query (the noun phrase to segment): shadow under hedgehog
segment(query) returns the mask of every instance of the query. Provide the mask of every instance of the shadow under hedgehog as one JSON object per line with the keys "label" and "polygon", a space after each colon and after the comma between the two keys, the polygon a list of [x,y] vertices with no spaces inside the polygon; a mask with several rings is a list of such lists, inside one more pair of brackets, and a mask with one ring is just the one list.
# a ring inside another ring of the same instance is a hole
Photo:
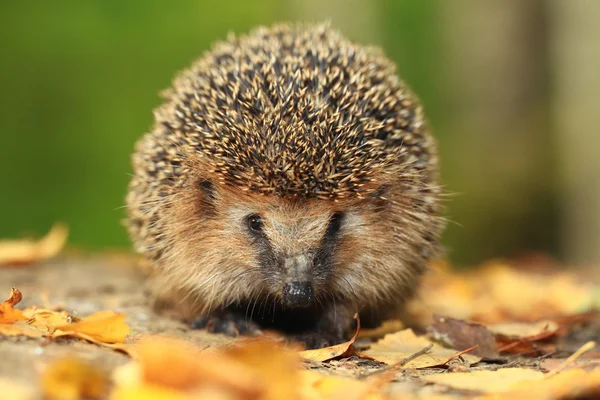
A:
{"label": "shadow under hedgehog", "polygon": [[412,295],[429,259],[439,252],[439,238],[445,224],[442,215],[436,143],[429,133],[419,101],[395,74],[395,66],[377,49],[356,45],[326,25],[280,25],[258,28],[246,36],[232,37],[216,45],[175,78],[172,88],[164,93],[165,103],[156,110],[153,130],[138,141],[133,158],[134,175],[128,191],[128,227],[137,251],[151,260],[160,290],[157,297],[171,300],[185,318],[210,331],[231,334],[253,334],[264,328],[278,329],[314,348],[343,341],[353,325],[352,315],[359,310],[361,319],[374,325],[400,311],[406,298]]}

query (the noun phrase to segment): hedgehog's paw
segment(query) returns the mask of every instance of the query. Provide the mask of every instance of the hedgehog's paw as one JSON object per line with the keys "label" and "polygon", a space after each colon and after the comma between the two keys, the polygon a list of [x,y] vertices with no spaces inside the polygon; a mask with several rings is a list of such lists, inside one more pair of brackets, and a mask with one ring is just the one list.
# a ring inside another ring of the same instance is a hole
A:
{"label": "hedgehog's paw", "polygon": [[260,326],[246,316],[242,314],[230,311],[222,311],[205,316],[201,316],[192,321],[191,326],[192,329],[205,329],[211,333],[220,333],[234,337],[242,335],[254,336],[262,333]]}
{"label": "hedgehog's paw", "polygon": [[314,349],[318,349],[339,344],[344,342],[347,340],[343,337],[332,333],[316,332],[307,332],[305,333],[290,335],[289,340],[292,342],[298,342],[304,345],[307,350]]}

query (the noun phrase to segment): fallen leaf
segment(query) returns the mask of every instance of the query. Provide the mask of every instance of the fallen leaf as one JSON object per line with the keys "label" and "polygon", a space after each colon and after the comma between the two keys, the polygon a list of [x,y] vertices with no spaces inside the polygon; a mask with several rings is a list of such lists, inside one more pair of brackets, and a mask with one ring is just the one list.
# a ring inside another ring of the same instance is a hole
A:
{"label": "fallen leaf", "polygon": [[22,300],[22,295],[20,291],[12,287],[10,297],[2,303],[0,303],[0,324],[7,324],[19,321],[22,321],[27,319],[20,310],[13,307]]}
{"label": "fallen leaf", "polygon": [[53,226],[49,233],[44,237],[37,241],[24,239],[20,240],[6,240],[0,241],[0,265],[23,265],[45,260],[53,257],[60,253],[67,241],[68,231],[66,225],[60,223]]}
{"label": "fallen leaf", "polygon": [[421,300],[412,302],[409,308],[414,319],[424,322],[431,322],[431,314],[445,315],[464,320],[469,320],[485,324],[493,324],[511,321],[531,322],[549,318],[559,315],[567,315],[579,313],[591,309],[594,303],[594,283],[577,281],[575,273],[568,271],[559,271],[543,274],[515,269],[503,262],[492,261],[477,269],[466,272],[456,272],[446,269],[437,269],[424,277],[421,293]]}
{"label": "fallen leaf", "polygon": [[301,398],[306,399],[331,399],[360,400],[364,399],[377,400],[386,398],[381,393],[381,385],[376,385],[366,380],[359,380],[336,376],[330,376],[314,371],[302,371],[301,375],[302,379],[300,387]]}
{"label": "fallen leaf", "polygon": [[491,393],[508,391],[515,385],[524,382],[533,382],[543,380],[544,373],[532,369],[518,368],[504,368],[493,371],[483,370],[479,371],[450,373],[422,376],[421,379],[427,382],[439,384],[457,389],[465,390],[469,390],[486,393]]}
{"label": "fallen leaf", "polygon": [[64,336],[80,337],[84,339],[91,338],[95,341],[105,343],[124,343],[127,336],[130,332],[130,327],[124,322],[125,314],[118,314],[111,311],[101,311],[82,319],[78,322],[56,326],[52,338]]}
{"label": "fallen leaf", "polygon": [[[401,367],[404,368],[425,368],[444,364],[457,353],[457,350],[445,348],[437,344],[431,342],[423,337],[417,337],[411,329],[407,329],[402,331],[387,335],[376,343],[371,346],[369,350],[365,351],[359,354],[387,364],[392,365],[403,361],[427,347],[432,346],[427,353],[409,361]],[[478,363],[482,358],[471,354],[465,354],[461,356],[470,364]]]}
{"label": "fallen leaf", "polygon": [[20,384],[11,379],[0,377],[0,392],[5,399],[16,400],[32,400],[37,398],[34,389],[29,385],[25,383]]}
{"label": "fallen leaf", "polygon": [[[536,345],[538,348],[542,347],[541,343],[536,343],[547,339],[553,336],[558,332],[559,328],[558,324],[552,321],[541,321],[534,323],[507,323],[489,326],[489,328],[495,335],[499,352],[522,353],[527,353],[536,351]],[[545,349],[547,353],[551,349]]]}
{"label": "fallen leaf", "polygon": [[187,394],[194,398],[207,397],[206,393],[211,393],[211,398],[232,398],[237,399],[258,398],[268,400],[274,400],[282,398],[294,398],[299,382],[300,360],[295,352],[282,348],[276,341],[261,339],[243,341],[227,349],[202,350],[188,343],[166,338],[145,338],[136,345],[137,361],[117,369],[114,376],[116,387],[115,391],[120,397],[112,398],[155,398],[153,397],[140,397],[153,394],[152,388],[160,388],[157,397],[170,393]]}
{"label": "fallen leaf", "polygon": [[56,311],[35,307],[31,307],[24,310],[23,314],[27,319],[28,324],[41,330],[46,334],[50,335],[55,332],[56,327],[72,323],[73,318],[67,311]]}
{"label": "fallen leaf", "polygon": [[429,331],[437,341],[441,341],[454,348],[469,348],[476,345],[478,347],[470,353],[482,357],[495,358],[498,354],[495,336],[484,326],[480,324],[456,319],[449,317],[445,317],[434,315],[434,322]]}
{"label": "fallen leaf", "polygon": [[70,357],[58,360],[47,366],[41,376],[42,390],[45,397],[43,398],[61,400],[76,400],[82,398],[94,400],[105,398],[108,392],[109,383],[109,379],[105,372],[92,365],[77,358]]}
{"label": "fallen leaf", "polygon": [[[566,367],[564,370],[576,369],[580,369],[589,371],[596,370],[600,370],[600,359],[591,359],[581,358],[583,359],[576,360]],[[540,366],[544,371],[549,372],[555,369],[564,364],[567,359],[565,358],[547,358],[540,361]]]}
{"label": "fallen leaf", "polygon": [[7,336],[24,336],[32,338],[39,338],[45,336],[44,332],[36,328],[29,325],[23,321],[13,323],[9,324],[0,324],[0,335]]}
{"label": "fallen leaf", "polygon": [[492,333],[508,338],[526,338],[533,337],[548,333],[554,333],[560,328],[556,322],[548,320],[543,320],[543,321],[524,323],[526,322],[513,322],[489,325],[487,327]]}
{"label": "fallen leaf", "polygon": [[600,398],[600,370],[592,371],[587,371],[580,369],[572,369],[567,371],[540,379],[517,382],[501,395],[490,395],[486,398],[493,399],[596,399]]}
{"label": "fallen leaf", "polygon": [[354,316],[357,321],[357,326],[355,334],[349,341],[336,345],[318,349],[306,350],[300,352],[300,356],[304,359],[313,361],[324,362],[339,358],[348,357],[354,354],[355,350],[353,345],[360,331],[360,321],[357,315]]}
{"label": "fallen leaf", "polygon": [[382,323],[379,327],[371,329],[363,329],[359,332],[358,337],[360,339],[368,338],[369,339],[378,339],[383,337],[387,334],[396,332],[405,329],[405,325],[399,320],[387,320]]}

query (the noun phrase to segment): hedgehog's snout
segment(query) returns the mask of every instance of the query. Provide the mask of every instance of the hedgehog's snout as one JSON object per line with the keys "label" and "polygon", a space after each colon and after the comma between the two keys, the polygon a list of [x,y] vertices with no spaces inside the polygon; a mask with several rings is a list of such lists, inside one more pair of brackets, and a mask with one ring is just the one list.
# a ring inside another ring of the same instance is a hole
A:
{"label": "hedgehog's snout", "polygon": [[283,261],[283,265],[287,278],[283,290],[283,299],[286,304],[293,307],[305,307],[310,305],[314,296],[314,292],[311,275],[312,263],[309,256],[302,254],[287,256]]}
{"label": "hedgehog's snout", "polygon": [[305,307],[309,306],[312,302],[314,295],[312,283],[308,281],[302,282],[292,282],[285,284],[283,291],[283,297],[286,304],[293,307]]}

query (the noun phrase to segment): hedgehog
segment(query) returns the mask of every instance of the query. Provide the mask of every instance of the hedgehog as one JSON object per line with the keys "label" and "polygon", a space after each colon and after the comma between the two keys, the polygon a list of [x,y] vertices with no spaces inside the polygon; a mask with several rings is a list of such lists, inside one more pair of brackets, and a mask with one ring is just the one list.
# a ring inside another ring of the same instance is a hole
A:
{"label": "hedgehog", "polygon": [[127,225],[136,250],[149,260],[159,289],[158,298],[169,299],[185,320],[215,333],[250,335],[269,329],[277,330],[314,348],[343,341],[356,323],[352,318],[358,312],[364,326],[373,326],[401,312],[406,300],[412,296],[429,261],[440,253],[440,236],[444,228],[436,142],[430,133],[420,101],[396,74],[395,65],[377,48],[354,44],[328,24],[280,24],[270,27],[260,27],[243,36],[229,35],[175,77],[172,87],[163,93],[164,103],[155,110],[154,128],[137,142],[132,158],[133,172],[127,197]]}

